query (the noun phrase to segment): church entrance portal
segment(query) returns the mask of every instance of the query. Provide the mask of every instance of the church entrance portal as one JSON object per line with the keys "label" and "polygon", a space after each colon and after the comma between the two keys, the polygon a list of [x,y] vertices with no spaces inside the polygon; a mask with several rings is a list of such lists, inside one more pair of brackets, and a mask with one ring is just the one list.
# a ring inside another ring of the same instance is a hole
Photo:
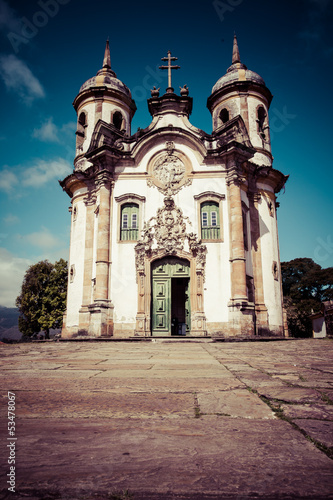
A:
{"label": "church entrance portal", "polygon": [[152,329],[152,336],[185,335],[190,332],[191,327],[190,322],[190,265],[187,260],[173,257],[169,257],[152,262],[152,302],[151,307]]}

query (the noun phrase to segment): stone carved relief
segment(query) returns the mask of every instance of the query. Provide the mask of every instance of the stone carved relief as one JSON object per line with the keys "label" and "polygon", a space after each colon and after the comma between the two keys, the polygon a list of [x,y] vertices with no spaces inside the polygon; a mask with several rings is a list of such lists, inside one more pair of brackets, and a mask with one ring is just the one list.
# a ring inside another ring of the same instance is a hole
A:
{"label": "stone carved relief", "polygon": [[185,240],[187,240],[190,252],[196,259],[196,270],[204,275],[207,249],[201,242],[193,232],[189,233],[186,232],[186,220],[190,224],[188,217],[185,217],[181,209],[175,205],[173,198],[168,196],[164,198],[164,207],[158,209],[156,217],[152,217],[148,222],[145,222],[142,234],[142,238],[137,244],[135,248],[136,268],[139,274],[144,273],[145,258],[156,254],[162,250],[166,255],[175,255],[179,251],[184,249]]}
{"label": "stone carved relief", "polygon": [[175,147],[173,141],[168,141],[165,146],[166,152],[157,158],[154,163],[152,169],[152,178],[147,181],[149,186],[156,186],[159,190],[161,192],[169,196],[176,194],[182,187],[191,183],[191,180],[186,178],[186,168],[184,162],[178,155],[174,154]]}

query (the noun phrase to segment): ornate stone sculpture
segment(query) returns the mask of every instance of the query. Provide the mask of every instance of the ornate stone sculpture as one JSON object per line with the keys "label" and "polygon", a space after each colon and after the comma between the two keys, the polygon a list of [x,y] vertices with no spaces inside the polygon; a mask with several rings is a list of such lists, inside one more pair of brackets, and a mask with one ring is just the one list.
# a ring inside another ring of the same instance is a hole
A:
{"label": "ornate stone sculpture", "polygon": [[190,224],[188,217],[184,216],[182,210],[176,206],[172,197],[168,196],[164,198],[164,207],[158,209],[156,217],[152,217],[148,222],[145,222],[142,233],[142,237],[135,247],[136,261],[136,268],[139,273],[144,272],[144,268],[145,256],[150,257],[153,253],[157,253],[162,250],[165,255],[174,255],[178,252],[184,249],[185,240],[187,239],[190,252],[196,257],[197,266],[197,270],[204,271],[207,250],[206,246],[201,244],[197,237],[193,232],[189,233],[186,232],[186,221]]}
{"label": "ornate stone sculpture", "polygon": [[186,168],[184,162],[179,154],[174,154],[175,147],[173,141],[167,141],[165,147],[166,151],[161,155],[160,154],[153,164],[151,172],[152,178],[148,180],[148,186],[155,186],[163,193],[170,196],[176,194],[184,186],[191,183],[191,179],[187,179],[186,172]]}

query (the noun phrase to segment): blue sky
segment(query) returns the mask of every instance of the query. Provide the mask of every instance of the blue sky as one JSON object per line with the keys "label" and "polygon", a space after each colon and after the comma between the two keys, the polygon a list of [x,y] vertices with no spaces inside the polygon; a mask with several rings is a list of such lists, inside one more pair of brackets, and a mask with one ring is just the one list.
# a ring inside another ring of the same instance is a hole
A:
{"label": "blue sky", "polygon": [[270,111],[274,168],[290,175],[285,191],[280,194],[278,215],[281,261],[290,260],[297,257],[311,257],[323,267],[333,266],[332,189],[332,116],[333,2],[329,0],[272,0],[227,0],[178,2],[132,1],[37,0],[29,1],[0,0],[0,106],[2,118],[0,128],[0,305],[13,306],[25,271],[28,266],[42,259],[48,259],[53,262],[61,257],[68,259],[70,218],[68,211],[70,201],[57,182],[71,172],[74,157],[76,116],[72,103],[81,85],[101,68],[106,38],[110,38],[112,67],[119,77],[131,90],[138,109],[132,123],[132,134],[151,123],[146,101],[154,84],[164,90],[167,86],[166,74],[157,69],[169,49],[181,67],[173,76],[173,87],[188,84],[194,103],[191,123],[211,133],[211,116],[205,104],[213,86],[231,64],[233,32],[237,33],[242,62],[262,76],[274,96]]}

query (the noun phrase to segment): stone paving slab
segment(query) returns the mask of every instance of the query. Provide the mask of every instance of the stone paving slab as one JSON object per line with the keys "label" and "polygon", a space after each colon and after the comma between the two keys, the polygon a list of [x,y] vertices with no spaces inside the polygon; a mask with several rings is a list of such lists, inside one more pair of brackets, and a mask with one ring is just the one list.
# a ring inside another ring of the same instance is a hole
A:
{"label": "stone paving slab", "polygon": [[293,421],[311,437],[316,440],[322,443],[328,447],[333,448],[333,421],[325,421],[306,419],[296,419]]}
{"label": "stone paving slab", "polygon": [[[48,421],[21,420],[20,446],[17,450],[18,473],[17,480],[18,489],[31,487],[40,492],[57,491],[67,495],[78,490],[84,493],[113,490],[118,491],[128,490],[135,492],[145,492],[147,500],[151,498],[150,493],[160,493],[162,498],[172,498],[172,493],[183,493],[200,494],[202,499],[211,494],[218,494],[224,498],[269,498],[328,498],[332,493],[332,462],[286,422],[278,421],[255,421],[210,417],[199,419],[180,419],[179,423],[168,420],[127,420],[119,419],[108,420],[80,419],[76,421],[53,420],[51,434]],[[75,500],[75,493],[68,498]]]}
{"label": "stone paving slab", "polygon": [[266,404],[264,403],[255,395],[246,390],[233,390],[235,391],[206,393],[202,394],[199,393],[197,397],[200,411],[205,414],[226,414],[233,418],[237,417],[253,419],[270,419],[275,418],[274,414]]}
{"label": "stone paving slab", "polygon": [[[333,499],[333,465],[328,448],[320,448],[316,441],[331,447],[332,423],[333,375],[327,366],[333,361],[333,341],[312,339],[288,342],[196,343],[159,342],[47,343],[0,346],[0,354],[9,368],[2,370],[1,415],[5,416],[8,389],[17,393],[17,484],[25,500],[109,500],[109,493],[130,489],[135,500],[273,499]],[[6,480],[6,456],[0,453],[0,492]],[[267,403],[279,408],[288,421],[280,420]],[[0,495],[0,499],[17,500],[5,490]],[[1,432],[8,427],[4,418],[0,423]],[[308,387],[300,384],[314,383]],[[290,403],[278,405],[277,401]]]}
{"label": "stone paving slab", "polygon": [[167,417],[176,415],[193,417],[195,404],[193,394],[151,394],[143,393],[119,394],[104,392],[90,392],[84,391],[77,393],[62,391],[46,391],[42,393],[35,391],[16,392],[17,403],[16,417],[21,418],[65,418],[69,419],[82,418],[121,418],[145,417],[162,416]]}
{"label": "stone paving slab", "polygon": [[331,405],[320,404],[314,403],[316,404],[292,405],[281,405],[284,415],[292,419],[310,419],[329,420],[333,421],[333,406]]}
{"label": "stone paving slab", "polygon": [[282,388],[266,387],[260,388],[259,386],[258,391],[260,395],[270,399],[276,399],[281,401],[298,403],[301,402],[317,402],[321,401],[321,396],[319,392],[315,390],[296,387],[286,387]]}

